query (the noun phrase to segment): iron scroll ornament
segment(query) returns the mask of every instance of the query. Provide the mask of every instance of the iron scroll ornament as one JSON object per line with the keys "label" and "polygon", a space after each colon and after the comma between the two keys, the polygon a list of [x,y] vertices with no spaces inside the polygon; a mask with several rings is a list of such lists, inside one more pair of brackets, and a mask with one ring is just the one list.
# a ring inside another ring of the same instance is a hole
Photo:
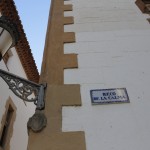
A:
{"label": "iron scroll ornament", "polygon": [[20,98],[25,101],[30,102],[34,102],[35,106],[36,104],[36,109],[40,110],[44,109],[44,91],[46,87],[46,85],[42,84],[37,84],[33,82],[27,80],[11,73],[9,73],[1,69],[0,70],[0,75],[7,84],[13,93]]}

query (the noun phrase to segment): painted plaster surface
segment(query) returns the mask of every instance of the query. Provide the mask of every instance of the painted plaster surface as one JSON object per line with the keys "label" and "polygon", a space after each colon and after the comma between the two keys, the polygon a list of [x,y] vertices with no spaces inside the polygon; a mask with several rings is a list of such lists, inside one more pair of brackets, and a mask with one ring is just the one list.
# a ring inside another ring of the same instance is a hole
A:
{"label": "painted plaster surface", "polygon": [[[27,122],[30,116],[31,117],[33,115],[35,108],[34,104],[24,102],[20,99],[14,95],[8,87],[6,83],[0,78],[0,117],[0,121],[1,121],[5,111],[5,107],[6,103],[9,98],[9,96],[17,108],[16,112],[16,116],[13,128],[13,134],[10,141],[10,150],[26,150],[27,148],[28,137],[27,130]],[[8,71],[9,68],[9,72],[13,73],[24,78],[27,78],[20,61],[15,49],[16,48],[13,48],[11,49],[12,53],[12,57],[11,55],[7,63],[7,68],[3,60],[0,63],[0,68],[7,71]],[[0,126],[1,128],[1,124],[0,122]]]}
{"label": "painted plaster surface", "polygon": [[[73,4],[73,12],[65,12],[65,16],[74,16],[74,24],[65,26],[64,28],[66,32],[75,32],[76,36],[76,43],[65,44],[64,49],[65,53],[78,53],[78,69],[64,69],[64,80],[65,84],[81,84],[81,89],[82,107],[63,107],[62,124],[62,131],[66,132],[71,131],[85,131],[86,145],[87,150],[101,150],[99,149],[108,150],[150,150],[150,145],[149,141],[150,137],[150,126],[149,111],[150,103],[149,99],[150,95],[149,88],[150,90],[150,79],[149,81],[150,71],[149,67],[150,61],[150,51],[149,47],[150,37],[150,26],[146,19],[149,15],[142,14],[138,7],[135,5],[134,0],[106,0],[108,1],[100,0],[73,0],[65,2],[68,3]],[[130,103],[126,104],[116,104],[92,106],[90,96],[90,90],[96,89],[121,88],[126,87],[130,99]]]}
{"label": "painted plaster surface", "polygon": [[81,106],[80,85],[75,84],[75,85],[72,84],[68,85],[64,85],[64,69],[69,68],[78,68],[77,58],[77,54],[64,54],[64,43],[70,43],[75,42],[75,36],[74,32],[64,32],[64,24],[69,24],[74,21],[67,18],[67,22],[64,16],[64,11],[68,11],[72,10],[72,5],[64,5],[64,0],[52,0],[51,5],[51,10],[49,18],[45,45],[40,80],[41,83],[46,82],[47,86],[45,93],[45,108],[43,112],[47,119],[47,126],[39,133],[33,133],[31,130],[29,133],[29,138],[28,149],[31,150],[42,150],[40,149],[47,150],[85,150],[85,135],[83,131],[73,132],[62,132],[62,106]]}

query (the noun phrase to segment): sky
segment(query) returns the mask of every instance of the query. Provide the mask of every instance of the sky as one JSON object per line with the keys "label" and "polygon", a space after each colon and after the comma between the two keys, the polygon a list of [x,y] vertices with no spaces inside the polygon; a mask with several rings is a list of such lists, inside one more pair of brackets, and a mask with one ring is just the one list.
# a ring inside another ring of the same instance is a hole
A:
{"label": "sky", "polygon": [[37,0],[14,0],[15,3],[23,26],[25,32],[31,49],[38,69],[40,74],[42,60],[46,33],[48,20],[50,5],[50,1],[52,0],[41,0],[43,1]]}

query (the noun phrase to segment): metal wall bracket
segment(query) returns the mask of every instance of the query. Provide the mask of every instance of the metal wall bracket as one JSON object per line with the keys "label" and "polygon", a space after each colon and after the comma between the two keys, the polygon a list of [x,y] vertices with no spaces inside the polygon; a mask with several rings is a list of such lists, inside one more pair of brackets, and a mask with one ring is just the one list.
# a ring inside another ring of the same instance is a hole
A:
{"label": "metal wall bracket", "polygon": [[0,70],[0,75],[7,84],[8,84],[9,88],[10,89],[11,89],[14,94],[23,100],[29,102],[34,102],[35,106],[36,104],[36,109],[40,110],[44,109],[44,93],[46,86],[46,84],[37,84],[33,82],[27,80],[11,73],[5,71],[1,69]]}

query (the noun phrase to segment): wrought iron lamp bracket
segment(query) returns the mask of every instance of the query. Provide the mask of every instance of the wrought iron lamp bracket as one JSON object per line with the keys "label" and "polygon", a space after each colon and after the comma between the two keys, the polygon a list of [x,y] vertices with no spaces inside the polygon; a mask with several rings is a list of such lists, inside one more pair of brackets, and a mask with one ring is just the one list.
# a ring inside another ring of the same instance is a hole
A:
{"label": "wrought iron lamp bracket", "polygon": [[37,84],[33,82],[27,80],[11,73],[9,73],[1,69],[0,70],[0,75],[7,84],[13,93],[20,98],[25,101],[30,102],[34,102],[35,106],[36,104],[36,109],[40,110],[44,109],[44,93],[46,86],[46,84]]}

